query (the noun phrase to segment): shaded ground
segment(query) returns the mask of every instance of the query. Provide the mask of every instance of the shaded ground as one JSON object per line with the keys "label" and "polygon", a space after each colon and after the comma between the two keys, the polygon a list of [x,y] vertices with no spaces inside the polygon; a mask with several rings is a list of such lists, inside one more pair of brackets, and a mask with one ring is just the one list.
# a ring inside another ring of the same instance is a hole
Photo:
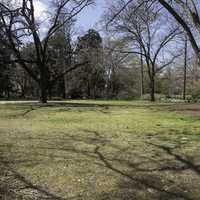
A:
{"label": "shaded ground", "polygon": [[[16,200],[20,199],[31,200],[47,199],[52,200],[66,200],[70,199],[85,200],[169,200],[200,200],[200,158],[199,154],[200,140],[200,121],[198,117],[192,117],[193,112],[187,112],[191,105],[154,104],[130,102],[73,101],[66,103],[58,104],[52,103],[45,106],[38,104],[2,105],[0,107],[0,200]],[[198,108],[198,105],[192,105],[192,108]]]}
{"label": "shaded ground", "polygon": [[184,106],[180,105],[175,106],[177,107],[172,107],[172,111],[173,110],[183,114],[186,114],[193,117],[200,117],[200,104],[185,104]]}

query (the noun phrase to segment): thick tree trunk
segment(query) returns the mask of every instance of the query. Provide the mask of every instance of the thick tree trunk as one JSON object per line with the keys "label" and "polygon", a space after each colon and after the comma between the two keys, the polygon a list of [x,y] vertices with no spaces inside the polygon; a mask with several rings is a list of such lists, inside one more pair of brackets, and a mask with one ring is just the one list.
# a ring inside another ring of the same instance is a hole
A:
{"label": "thick tree trunk", "polygon": [[41,95],[40,98],[41,103],[47,103],[48,91],[48,86],[47,88],[48,83],[47,76],[47,70],[46,72],[45,68],[42,68],[41,72],[40,87],[41,94],[39,95]]}
{"label": "thick tree trunk", "polygon": [[42,86],[40,87],[41,91],[41,98],[40,96],[41,103],[47,103],[47,90],[45,86]]}
{"label": "thick tree trunk", "polygon": [[155,100],[155,78],[156,77],[152,76],[150,82],[150,99],[153,103]]}

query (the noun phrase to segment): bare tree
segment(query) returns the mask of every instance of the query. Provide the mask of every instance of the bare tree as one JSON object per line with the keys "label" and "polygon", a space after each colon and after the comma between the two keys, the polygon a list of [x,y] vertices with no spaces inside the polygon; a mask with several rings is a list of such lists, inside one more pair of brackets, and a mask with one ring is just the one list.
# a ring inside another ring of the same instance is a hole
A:
{"label": "bare tree", "polygon": [[[0,43],[1,43],[12,52],[12,62],[19,63],[22,68],[37,82],[40,88],[41,92],[41,101],[46,104],[47,100],[47,93],[48,87],[57,81],[61,77],[65,74],[74,69],[86,63],[79,63],[72,66],[60,74],[56,76],[53,80],[50,80],[50,71],[48,66],[49,58],[48,52],[49,42],[50,38],[60,29],[67,23],[80,13],[82,10],[93,3],[93,0],[59,0],[55,1],[51,8],[52,13],[48,13],[48,22],[46,34],[44,35],[40,34],[40,30],[45,23],[39,23],[35,16],[35,4],[34,0],[22,0],[18,2],[13,0],[8,1],[0,0],[0,27],[2,31],[0,33]],[[28,59],[24,58],[21,50],[23,46],[27,43],[27,41],[33,42],[34,46],[34,55],[32,59]],[[30,64],[33,64],[38,70],[33,70]],[[62,21],[60,21],[60,16],[62,16]]]}
{"label": "bare tree", "polygon": [[172,1],[162,0],[158,0],[161,5],[174,17],[176,21],[180,24],[187,34],[187,35],[195,52],[199,60],[200,58],[200,46],[198,40],[200,39],[198,39],[200,35],[200,12],[199,1],[193,0],[181,0],[173,1],[173,4]]}
{"label": "bare tree", "polygon": [[[158,1],[152,0],[141,0],[142,3],[137,7],[139,7],[145,2],[152,2],[154,3],[158,2],[170,13],[182,28],[183,28],[187,35],[194,51],[197,56],[199,64],[200,64],[200,53],[199,38],[198,40],[200,33],[200,10],[199,1],[195,0],[179,0],[175,1],[167,0],[156,0]],[[138,0],[129,0],[120,8],[116,11],[112,18],[107,22],[107,26],[119,15],[120,15],[127,6],[134,2],[138,2]]]}
{"label": "bare tree", "polygon": [[[122,37],[126,37],[129,42],[131,50],[124,51],[118,50],[122,53],[132,53],[141,55],[144,59],[146,64],[150,82],[150,87],[151,101],[155,101],[155,81],[156,75],[162,71],[165,68],[174,62],[175,59],[181,55],[168,50],[173,46],[172,44],[177,36],[181,33],[177,27],[167,27],[162,26],[163,22],[160,14],[159,9],[154,3],[148,2],[140,1],[136,3],[130,3],[126,6],[126,1],[120,0],[111,6],[107,15],[107,27],[111,31],[118,34],[123,34]],[[120,13],[116,14],[120,9]],[[123,10],[119,8],[122,6]]]}

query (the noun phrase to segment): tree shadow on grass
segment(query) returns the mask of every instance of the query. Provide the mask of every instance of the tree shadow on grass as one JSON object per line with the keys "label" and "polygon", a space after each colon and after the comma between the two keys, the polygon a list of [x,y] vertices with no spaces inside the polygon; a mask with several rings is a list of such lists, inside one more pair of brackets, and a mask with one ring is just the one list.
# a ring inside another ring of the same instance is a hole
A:
{"label": "tree shadow on grass", "polygon": [[[184,165],[180,168],[183,170],[189,169],[196,173],[199,177],[200,175],[200,165],[195,164],[193,160],[192,159],[187,157],[183,155],[180,155],[177,153],[173,151],[176,150],[177,147],[171,148],[167,146],[163,145],[159,145],[151,143],[149,143],[149,144],[154,146],[162,150],[168,155],[173,157],[174,159],[175,160],[183,164]],[[177,168],[175,168],[171,167],[171,169],[177,170]]]}
{"label": "tree shadow on grass", "polygon": [[[79,112],[92,111],[97,111],[105,115],[111,114],[114,115],[111,111],[112,108],[127,109],[147,109],[153,111],[151,112],[164,110],[167,111],[175,111],[174,107],[175,108],[177,104],[167,104],[157,103],[135,104],[131,104],[127,103],[127,104],[120,103],[116,104],[108,101],[109,102],[104,103],[100,102],[99,103],[87,102],[50,102],[46,104],[36,103],[16,104],[13,110],[18,112],[16,113],[11,113],[7,115],[6,114],[6,118],[15,118],[20,117],[24,118],[28,116],[30,113],[35,112],[37,115],[37,111],[43,108],[55,108],[57,109],[51,111],[55,112],[60,112],[75,111]],[[183,120],[187,120],[184,117]],[[13,103],[12,105],[9,106],[13,106]]]}
{"label": "tree shadow on grass", "polygon": [[[108,182],[111,177],[117,180],[114,186],[112,185],[106,190],[96,190],[96,188],[88,188],[87,193],[91,193],[91,197],[77,196],[72,199],[120,200],[199,200],[200,196],[196,196],[198,188],[193,195],[194,188],[200,186],[199,178],[200,174],[200,166],[194,163],[194,161],[179,153],[175,152],[179,147],[174,149],[163,145],[159,145],[152,143],[145,143],[147,148],[152,148],[154,152],[151,157],[143,154],[142,150],[134,154],[134,146],[130,146],[127,152],[119,144],[113,143],[107,138],[103,137],[100,132],[88,130],[82,130],[89,133],[89,135],[66,135],[62,137],[43,136],[37,136],[33,138],[19,138],[22,140],[31,140],[34,144],[34,140],[41,141],[36,148],[35,155],[41,156],[39,160],[23,159],[28,156],[25,151],[19,153],[24,155],[17,159],[10,159],[7,155],[6,160],[2,157],[0,159],[1,174],[0,183],[0,194],[2,199],[15,200],[21,199],[34,200],[45,199],[54,200],[69,200],[57,194],[52,193],[51,190],[33,183],[24,176],[15,170],[12,166],[25,163],[33,164],[44,162],[44,158],[53,159],[59,159],[58,166],[60,162],[67,162],[69,158],[79,163],[88,158],[91,165],[95,166],[93,172],[98,174],[103,167],[110,177],[105,177]],[[189,182],[181,182],[183,178],[178,179],[187,172],[192,174],[197,182],[196,186],[193,185]],[[1,153],[5,155],[5,147],[1,147]],[[62,152],[62,154],[57,153],[52,155],[50,152]],[[171,175],[175,175],[177,179],[173,179]],[[22,191],[27,191],[27,197]],[[12,152],[17,156],[19,152]],[[155,158],[157,151],[160,154]],[[99,176],[106,176],[104,173]],[[23,198],[19,195],[23,193]]]}
{"label": "tree shadow on grass", "polygon": [[[26,105],[22,104],[23,105],[18,104],[20,105],[15,106],[13,110],[14,110],[14,113],[10,113],[5,116],[4,119],[5,117],[9,119],[11,119],[9,118],[14,119],[20,117],[26,117],[26,116],[34,111],[38,111],[40,109],[44,107],[45,106],[34,104],[36,105],[32,104],[34,105],[30,104],[31,105],[24,104]],[[12,106],[14,105],[10,105]],[[13,107],[9,107],[11,108]]]}
{"label": "tree shadow on grass", "polygon": [[24,176],[13,169],[5,165],[1,166],[0,167],[1,173],[1,177],[4,176],[4,180],[0,180],[0,199],[3,200],[41,200],[45,199],[52,200],[77,200],[81,199],[80,196],[68,198],[65,198],[53,193],[47,189],[44,189],[44,187],[33,183]]}
{"label": "tree shadow on grass", "polygon": [[[182,185],[182,189],[180,186],[176,187],[170,187],[175,184],[175,182],[166,178],[163,179],[163,177],[157,174],[143,173],[146,172],[150,172],[169,171],[173,170],[174,171],[182,171],[183,169],[182,167],[178,168],[174,168],[171,166],[166,166],[159,168],[150,169],[144,168],[139,167],[141,163],[134,164],[128,161],[124,162],[122,159],[120,162],[125,163],[132,167],[132,169],[127,171],[122,170],[113,164],[112,160],[107,159],[100,151],[100,147],[95,147],[95,154],[97,154],[99,158],[104,164],[105,167],[120,175],[125,178],[118,183],[118,192],[112,190],[112,194],[114,194],[115,198],[120,199],[159,199],[166,200],[170,199],[179,200],[177,199],[186,200],[190,200],[199,199],[190,196],[190,194],[186,193]],[[197,171],[197,169],[194,164],[184,159],[181,159],[181,155],[176,159],[188,165],[184,167],[185,171],[187,169]],[[142,191],[143,194],[137,197],[138,191]],[[125,192],[121,192],[122,189]],[[174,155],[173,153],[169,155]],[[108,197],[110,194],[107,194]],[[198,174],[199,176],[199,171]]]}
{"label": "tree shadow on grass", "polygon": [[66,199],[56,195],[45,189],[40,186],[33,183],[24,176],[13,169],[5,163],[1,163],[1,170],[4,174],[4,180],[1,181],[0,190],[0,199],[13,200],[22,199],[29,200],[34,199],[38,199],[61,200],[68,200]]}
{"label": "tree shadow on grass", "polygon": [[[174,107],[172,106],[177,104],[164,104],[156,103],[138,104],[134,104],[134,100],[133,103],[133,104],[126,103],[128,104],[118,103],[117,104],[107,101],[109,102],[104,103],[100,102],[99,103],[87,102],[50,102],[46,104],[36,103],[16,104],[17,106],[17,108],[25,109],[27,107],[34,110],[36,108],[42,108],[48,107],[46,108],[60,107],[64,110],[68,108],[103,108],[102,112],[108,113],[107,112],[106,110],[113,107],[124,108],[147,108],[151,109],[156,108],[165,108]],[[12,104],[11,106],[13,106]]]}
{"label": "tree shadow on grass", "polygon": [[[28,163],[32,166],[36,164],[36,165],[42,162],[42,160],[35,161],[35,160],[28,159],[20,160],[8,160],[7,156],[3,157],[3,152],[1,147],[0,166],[0,200],[48,200],[79,200],[81,196],[66,198],[62,197],[50,191],[49,189],[35,183],[34,183],[22,174],[20,173],[11,166],[15,166],[19,164],[24,164]],[[5,146],[0,146],[3,147]]]}

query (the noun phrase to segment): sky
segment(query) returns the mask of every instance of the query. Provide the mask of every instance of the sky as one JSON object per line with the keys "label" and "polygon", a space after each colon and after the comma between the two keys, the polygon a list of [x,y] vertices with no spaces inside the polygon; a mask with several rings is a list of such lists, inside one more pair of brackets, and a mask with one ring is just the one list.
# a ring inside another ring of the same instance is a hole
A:
{"label": "sky", "polygon": [[[93,28],[97,29],[98,22],[100,19],[106,7],[106,3],[104,2],[107,0],[96,0],[95,3],[95,5],[90,5],[92,6],[87,7],[82,11],[78,14],[77,19],[76,26],[78,30],[79,33],[84,32],[86,32],[88,29]],[[35,10],[35,14],[36,18],[43,19],[45,19],[45,11],[48,11],[49,9],[48,4],[48,0],[35,0],[34,2]],[[43,25],[43,32],[45,32],[45,28]],[[20,1],[22,0],[18,0]]]}
{"label": "sky", "polygon": [[105,0],[96,0],[96,5],[93,5],[87,8],[78,16],[77,25],[78,26],[85,31],[86,31],[91,28],[95,28],[98,23],[97,23],[100,19],[106,7],[106,5]]}

